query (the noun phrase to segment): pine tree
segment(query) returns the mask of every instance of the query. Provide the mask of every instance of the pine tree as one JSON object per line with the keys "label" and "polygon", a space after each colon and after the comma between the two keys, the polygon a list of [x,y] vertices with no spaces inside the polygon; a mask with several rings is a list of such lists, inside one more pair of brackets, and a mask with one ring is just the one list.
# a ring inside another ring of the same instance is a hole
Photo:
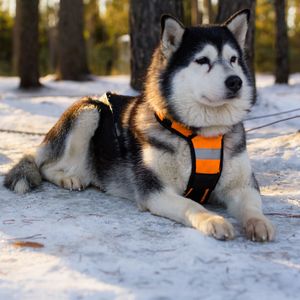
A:
{"label": "pine tree", "polygon": [[14,47],[15,62],[18,74],[20,78],[20,88],[35,88],[40,86],[39,77],[38,52],[38,42],[39,4],[39,0],[23,1],[25,0],[16,0],[16,9]]}
{"label": "pine tree", "polygon": [[162,14],[171,14],[181,20],[183,19],[183,7],[182,0],[137,0],[130,0],[130,26],[131,48],[131,86],[138,90],[142,89],[144,78],[148,67],[150,63],[152,54],[156,46],[158,45],[160,36],[160,18]]}
{"label": "pine tree", "polygon": [[59,15],[58,34],[58,63],[57,78],[64,80],[77,80],[75,81],[86,80],[89,78],[89,71],[87,63],[85,40],[83,34],[84,25],[83,20],[83,0],[61,0],[60,3]]}
{"label": "pine tree", "polygon": [[276,47],[275,45],[276,50],[275,73],[275,83],[288,83],[289,73],[289,44],[287,31],[286,16],[286,0],[275,0],[274,3],[276,15]]}

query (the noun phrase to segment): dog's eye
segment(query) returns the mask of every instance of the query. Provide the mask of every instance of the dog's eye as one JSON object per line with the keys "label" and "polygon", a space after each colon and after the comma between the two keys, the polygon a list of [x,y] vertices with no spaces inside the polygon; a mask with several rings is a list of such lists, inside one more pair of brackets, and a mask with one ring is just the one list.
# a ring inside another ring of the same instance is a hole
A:
{"label": "dog's eye", "polygon": [[210,62],[209,58],[205,57],[201,57],[201,58],[195,60],[196,63],[201,65],[208,64],[209,66]]}
{"label": "dog's eye", "polygon": [[232,56],[230,60],[230,63],[235,63],[237,61],[237,57],[236,56]]}

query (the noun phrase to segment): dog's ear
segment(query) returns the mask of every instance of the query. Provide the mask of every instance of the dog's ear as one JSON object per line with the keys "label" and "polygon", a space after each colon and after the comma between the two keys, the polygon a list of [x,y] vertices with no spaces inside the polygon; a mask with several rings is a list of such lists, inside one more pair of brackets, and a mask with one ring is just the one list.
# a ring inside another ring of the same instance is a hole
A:
{"label": "dog's ear", "polygon": [[249,9],[245,9],[240,11],[239,11],[229,18],[224,24],[232,33],[235,37],[239,44],[241,48],[244,48],[246,36],[248,29],[249,22],[250,16],[250,11]]}
{"label": "dog's ear", "polygon": [[163,15],[161,18],[161,39],[162,51],[164,55],[168,58],[173,53],[177,50],[181,42],[185,29],[183,25],[176,19],[173,17],[169,15]]}

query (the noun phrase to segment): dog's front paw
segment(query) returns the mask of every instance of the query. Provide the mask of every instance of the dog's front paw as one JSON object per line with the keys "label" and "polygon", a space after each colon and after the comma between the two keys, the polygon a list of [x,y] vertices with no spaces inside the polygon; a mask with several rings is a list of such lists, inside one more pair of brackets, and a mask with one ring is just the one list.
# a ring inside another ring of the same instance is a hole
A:
{"label": "dog's front paw", "polygon": [[71,191],[74,190],[80,191],[84,189],[85,187],[79,178],[72,176],[74,177],[66,177],[61,180],[60,184],[63,188],[71,190]]}
{"label": "dog's front paw", "polygon": [[273,226],[269,220],[267,218],[263,217],[253,217],[246,221],[245,228],[247,238],[253,241],[262,242],[270,241],[274,240],[275,234],[275,230]]}
{"label": "dog's front paw", "polygon": [[224,218],[222,216],[214,215],[208,215],[208,216],[204,218],[200,215],[199,217],[200,219],[196,227],[199,230],[206,235],[211,236],[219,240],[229,240],[234,238],[234,229],[230,222],[229,222]]}

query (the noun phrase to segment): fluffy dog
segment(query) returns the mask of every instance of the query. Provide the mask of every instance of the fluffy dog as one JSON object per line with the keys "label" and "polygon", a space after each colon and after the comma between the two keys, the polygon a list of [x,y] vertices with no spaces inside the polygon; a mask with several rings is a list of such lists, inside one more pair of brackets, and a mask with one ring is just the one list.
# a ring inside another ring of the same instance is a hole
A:
{"label": "fluffy dog", "polygon": [[[155,51],[148,72],[143,93],[138,97],[119,96],[108,93],[99,98],[84,98],[72,105],[49,132],[35,154],[25,156],[5,177],[5,186],[19,193],[23,193],[38,185],[44,179],[64,188],[75,190],[80,190],[92,184],[110,195],[134,199],[141,210],[147,210],[156,215],[165,217],[195,228],[204,234],[223,240],[234,238],[234,230],[229,221],[213,212],[207,210],[202,204],[204,200],[216,199],[227,206],[229,213],[237,218],[242,223],[248,238],[254,241],[271,241],[274,237],[274,228],[262,212],[261,199],[258,185],[252,172],[246,149],[245,130],[242,122],[255,101],[255,88],[243,57],[243,49],[249,21],[249,10],[242,10],[221,25],[202,26],[186,28],[178,21],[170,16],[163,16],[161,22],[161,42]],[[190,199],[188,194],[192,190],[197,192],[194,199]],[[217,169],[216,174],[211,174],[210,165]],[[204,145],[214,145],[216,140],[220,142],[216,147]],[[204,142],[196,145],[193,139]],[[208,188],[203,189],[202,184]]]}

